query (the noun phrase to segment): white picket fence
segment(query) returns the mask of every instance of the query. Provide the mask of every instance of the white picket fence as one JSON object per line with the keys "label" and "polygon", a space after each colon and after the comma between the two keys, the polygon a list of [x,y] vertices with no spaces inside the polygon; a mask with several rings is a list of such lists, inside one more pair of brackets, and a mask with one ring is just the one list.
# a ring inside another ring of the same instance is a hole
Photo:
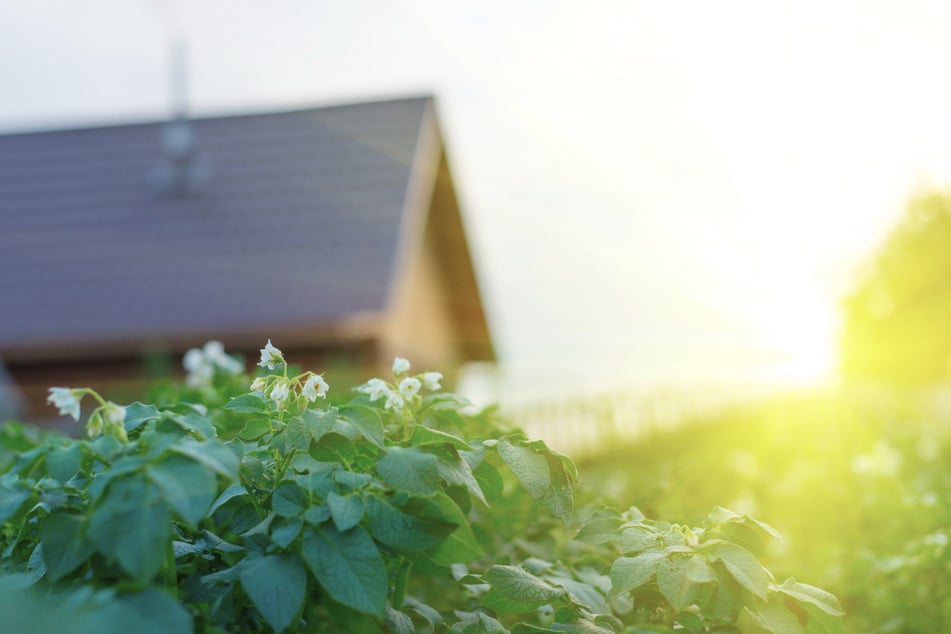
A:
{"label": "white picket fence", "polygon": [[744,389],[716,387],[653,390],[649,392],[639,391],[620,392],[580,398],[571,398],[511,406],[502,408],[502,415],[526,431],[529,437],[543,439],[553,448],[576,457],[618,443],[629,443],[640,437],[677,426],[691,420],[710,419],[730,409],[763,397],[762,393]]}

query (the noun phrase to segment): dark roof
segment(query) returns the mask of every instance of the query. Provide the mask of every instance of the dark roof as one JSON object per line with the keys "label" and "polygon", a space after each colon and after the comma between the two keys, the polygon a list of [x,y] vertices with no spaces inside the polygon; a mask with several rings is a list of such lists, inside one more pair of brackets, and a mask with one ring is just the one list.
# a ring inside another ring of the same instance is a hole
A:
{"label": "dark roof", "polygon": [[155,339],[157,333],[168,339],[259,331],[262,324],[295,328],[383,310],[386,301],[415,155],[432,103],[426,97],[275,113],[198,119],[191,121],[201,162],[211,175],[191,193],[161,193],[150,177],[163,165],[162,122],[0,136],[0,354],[12,362],[25,354],[81,347],[136,345]]}

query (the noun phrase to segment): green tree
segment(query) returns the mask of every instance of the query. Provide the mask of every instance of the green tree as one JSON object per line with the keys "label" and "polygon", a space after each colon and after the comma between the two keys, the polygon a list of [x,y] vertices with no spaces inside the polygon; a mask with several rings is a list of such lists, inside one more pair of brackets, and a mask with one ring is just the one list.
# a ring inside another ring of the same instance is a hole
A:
{"label": "green tree", "polygon": [[951,251],[951,193],[929,193],[912,199],[905,215],[870,262],[866,273],[855,290],[844,302],[844,326],[842,342],[842,366],[845,374],[849,379],[870,380],[900,386],[924,385],[947,377],[951,371]]}

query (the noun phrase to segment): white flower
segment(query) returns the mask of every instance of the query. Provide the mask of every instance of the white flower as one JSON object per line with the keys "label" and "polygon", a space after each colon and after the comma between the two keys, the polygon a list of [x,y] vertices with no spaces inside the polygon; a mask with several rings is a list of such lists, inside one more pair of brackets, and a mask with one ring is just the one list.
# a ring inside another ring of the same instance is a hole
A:
{"label": "white flower", "polygon": [[193,348],[186,352],[183,358],[183,367],[188,372],[195,372],[198,368],[207,364],[205,356],[201,349]]}
{"label": "white flower", "polygon": [[102,413],[105,423],[114,426],[124,426],[125,416],[126,412],[125,408],[109,401],[103,408]]}
{"label": "white flower", "polygon": [[429,390],[435,391],[441,389],[440,381],[443,379],[443,375],[438,372],[427,372],[421,375],[421,379],[424,387]]}
{"label": "white flower", "polygon": [[250,386],[250,391],[256,393],[263,393],[266,386],[266,382],[263,377],[256,377],[252,382]]}
{"label": "white flower", "polygon": [[318,398],[325,398],[329,386],[320,375],[311,375],[305,383],[301,391],[301,393],[308,401],[313,402]]}
{"label": "white flower", "polygon": [[284,363],[284,359],[282,353],[279,349],[272,345],[269,339],[265,347],[261,349],[261,359],[257,366],[266,367],[271,370],[275,369],[277,364]]}
{"label": "white flower", "polygon": [[224,347],[220,341],[214,340],[208,340],[203,347],[203,352],[209,359],[214,360],[225,354]]}
{"label": "white flower", "polygon": [[387,396],[387,399],[384,406],[387,409],[395,409],[399,410],[403,408],[405,404],[402,395],[397,391],[390,391]]}
{"label": "white flower", "polygon": [[214,367],[203,351],[197,348],[192,348],[187,351],[183,358],[183,366],[187,372],[186,379],[186,384],[190,387],[198,389],[210,386],[214,375]]}
{"label": "white flower", "polygon": [[407,359],[400,357],[395,357],[393,363],[392,370],[395,376],[400,376],[405,373],[409,371],[410,367],[410,363]]}
{"label": "white flower", "polygon": [[421,382],[416,377],[407,377],[402,380],[399,385],[399,391],[405,399],[410,399],[417,395],[421,387]]}
{"label": "white flower", "polygon": [[211,385],[214,374],[214,367],[205,360],[202,364],[195,367],[195,369],[189,372],[186,377],[186,384],[190,387],[198,389],[208,387]]}
{"label": "white flower", "polygon": [[203,348],[203,351],[206,358],[208,360],[220,369],[230,374],[235,375],[239,374],[244,370],[243,364],[225,353],[223,343],[214,340],[206,342]]}
{"label": "white flower", "polygon": [[50,393],[46,401],[59,409],[59,414],[72,416],[78,422],[80,414],[80,403],[82,395],[77,396],[76,392],[70,388],[56,387],[49,388]]}
{"label": "white flower", "polygon": [[381,398],[389,395],[391,391],[388,385],[382,380],[378,378],[372,378],[364,385],[357,389],[359,391],[368,394],[370,401],[375,401]]}
{"label": "white flower", "polygon": [[282,381],[275,384],[270,393],[269,398],[279,406],[286,401],[289,395],[289,389],[287,383]]}

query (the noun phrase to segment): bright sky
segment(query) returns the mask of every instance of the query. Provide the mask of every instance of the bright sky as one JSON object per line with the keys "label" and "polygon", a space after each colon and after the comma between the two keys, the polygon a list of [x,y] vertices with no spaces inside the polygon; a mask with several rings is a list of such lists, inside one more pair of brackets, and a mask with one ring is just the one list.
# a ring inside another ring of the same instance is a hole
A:
{"label": "bright sky", "polygon": [[628,0],[588,2],[401,0],[285,0],[263,3],[247,0],[0,0],[0,130],[165,116],[169,104],[164,14],[183,27],[189,39],[191,104],[197,114],[211,114],[435,92],[506,382],[524,393],[705,380],[816,380],[833,365],[838,301],[862,257],[883,238],[913,191],[951,181],[951,83],[946,80],[951,51],[951,4],[935,0],[653,2]]}

